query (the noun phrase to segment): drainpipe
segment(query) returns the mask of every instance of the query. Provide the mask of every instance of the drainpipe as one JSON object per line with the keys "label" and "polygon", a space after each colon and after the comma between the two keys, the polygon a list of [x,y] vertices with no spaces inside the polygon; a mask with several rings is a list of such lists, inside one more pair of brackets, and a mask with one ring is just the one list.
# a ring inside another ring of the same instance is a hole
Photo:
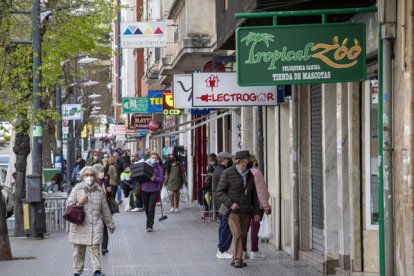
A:
{"label": "drainpipe", "polygon": [[380,252],[380,275],[394,275],[394,211],[393,207],[394,203],[392,176],[392,111],[391,105],[392,95],[392,71],[393,39],[395,38],[396,4],[391,1],[384,1],[381,6],[378,14],[380,26],[379,33],[379,104],[378,112],[379,128],[378,142],[379,146],[379,196]]}
{"label": "drainpipe", "polygon": [[260,170],[263,174],[264,170],[264,140],[263,121],[263,107],[258,105],[257,110],[258,125],[257,132],[258,143],[257,152],[257,158]]}
{"label": "drainpipe", "polygon": [[298,167],[298,130],[299,125],[298,118],[299,118],[298,113],[299,112],[298,105],[298,99],[297,86],[292,84],[291,111],[290,117],[291,141],[291,164],[292,198],[293,224],[293,259],[298,260],[299,245],[299,241],[300,237],[299,230],[300,219],[299,214],[299,194]]}

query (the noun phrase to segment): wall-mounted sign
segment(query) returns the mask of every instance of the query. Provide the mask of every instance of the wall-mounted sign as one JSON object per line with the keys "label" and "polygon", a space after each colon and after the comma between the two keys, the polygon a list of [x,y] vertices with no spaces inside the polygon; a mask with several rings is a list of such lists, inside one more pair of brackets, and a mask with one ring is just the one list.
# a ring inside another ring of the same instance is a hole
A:
{"label": "wall-mounted sign", "polygon": [[193,94],[192,87],[192,75],[190,74],[176,74],[175,76],[174,74],[173,84],[174,108],[176,108],[187,109],[192,108],[192,98]]}
{"label": "wall-mounted sign", "polygon": [[277,103],[276,87],[242,87],[237,84],[237,77],[236,73],[222,73],[211,72],[207,73],[193,73],[193,107],[228,107],[251,106],[255,106],[276,105]]}
{"label": "wall-mounted sign", "polygon": [[83,116],[82,105],[80,104],[63,104],[62,107],[62,116],[63,120],[82,120]]}
{"label": "wall-mounted sign", "polygon": [[166,32],[165,30],[166,26],[165,21],[148,21],[144,22],[129,22],[121,23],[120,30],[121,48],[155,48],[166,47]]}
{"label": "wall-mounted sign", "polygon": [[148,113],[162,113],[163,111],[163,90],[148,90]]}
{"label": "wall-mounted sign", "polygon": [[138,130],[148,130],[149,128],[149,124],[152,120],[152,116],[150,115],[145,115],[133,114],[132,116],[131,114],[130,124],[133,129]]}
{"label": "wall-mounted sign", "polygon": [[174,109],[174,104],[173,93],[170,91],[163,91],[163,114],[166,115],[180,115],[181,113],[181,111],[177,109]]}
{"label": "wall-mounted sign", "polygon": [[122,98],[122,113],[148,113],[148,98],[146,97],[143,97],[139,98]]}
{"label": "wall-mounted sign", "polygon": [[270,85],[339,82],[356,82],[366,79],[365,25],[361,23],[335,23],[330,24],[275,26],[241,27],[236,30],[236,46],[238,81],[239,85],[244,86]]}
{"label": "wall-mounted sign", "polygon": [[125,125],[110,125],[110,128],[109,133],[113,135],[125,135],[126,133],[126,129]]}

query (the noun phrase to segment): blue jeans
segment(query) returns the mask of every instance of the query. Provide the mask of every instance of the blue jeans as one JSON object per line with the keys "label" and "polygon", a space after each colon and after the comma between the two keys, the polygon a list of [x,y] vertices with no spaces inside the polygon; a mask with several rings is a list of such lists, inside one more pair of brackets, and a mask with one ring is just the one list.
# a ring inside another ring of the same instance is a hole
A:
{"label": "blue jeans", "polygon": [[118,203],[122,198],[122,191],[120,183],[119,182],[117,192],[116,194]]}
{"label": "blue jeans", "polygon": [[230,248],[232,241],[232,235],[228,222],[228,216],[220,216],[219,233],[219,240],[218,247],[219,251],[223,253],[224,252],[230,249]]}

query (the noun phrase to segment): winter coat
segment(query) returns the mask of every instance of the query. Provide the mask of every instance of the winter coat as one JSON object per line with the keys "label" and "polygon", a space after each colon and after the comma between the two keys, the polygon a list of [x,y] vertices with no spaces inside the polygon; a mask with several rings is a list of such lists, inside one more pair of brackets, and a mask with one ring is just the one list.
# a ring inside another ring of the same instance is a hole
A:
{"label": "winter coat", "polygon": [[216,194],[215,193],[215,197],[216,207],[220,207],[221,203],[218,198],[216,193],[218,185],[220,180],[221,175],[224,170],[228,168],[222,164],[218,164],[214,170],[212,178],[212,189]]}
{"label": "winter coat", "polygon": [[244,186],[244,181],[242,176],[237,170],[236,165],[222,172],[220,179],[219,184],[217,188],[217,196],[220,201],[229,208],[236,202],[240,208],[232,212],[243,214],[251,214],[258,215],[260,211],[254,179],[253,174],[249,171],[246,175],[246,189]]}
{"label": "winter coat", "polygon": [[169,173],[168,170],[165,178],[164,185],[167,185],[168,190],[171,191],[176,191],[181,189],[183,185],[186,181],[185,176],[181,168],[181,164],[178,162],[176,162],[176,165],[171,165],[171,169],[170,169]]}
{"label": "winter coat", "polygon": [[118,185],[119,181],[119,175],[117,171],[117,169],[115,165],[110,165],[108,171],[109,179],[109,183],[111,186],[115,186]]}
{"label": "winter coat", "polygon": [[153,174],[155,177],[154,181],[143,182],[141,185],[141,190],[147,192],[152,192],[159,191],[164,180],[164,174],[162,166],[161,166],[158,164],[156,164],[153,168]]}
{"label": "winter coat", "polygon": [[269,199],[270,195],[267,189],[263,175],[261,171],[257,168],[254,167],[250,170],[254,177],[256,189],[260,206],[261,209],[270,208]]}
{"label": "winter coat", "polygon": [[115,229],[115,227],[110,210],[105,197],[105,193],[102,187],[101,187],[96,183],[90,187],[82,181],[73,188],[67,202],[67,206],[75,204],[77,202],[86,194],[88,195],[88,201],[83,207],[86,214],[85,220],[82,224],[78,225],[71,223],[69,233],[69,242],[74,244],[89,245],[94,245],[101,244],[103,239],[103,220],[109,229]]}

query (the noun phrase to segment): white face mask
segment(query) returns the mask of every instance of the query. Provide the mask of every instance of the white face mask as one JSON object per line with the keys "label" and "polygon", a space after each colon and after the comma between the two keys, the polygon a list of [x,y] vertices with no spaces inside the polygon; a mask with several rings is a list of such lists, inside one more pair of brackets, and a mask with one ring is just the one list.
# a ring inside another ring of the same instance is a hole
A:
{"label": "white face mask", "polygon": [[100,172],[98,177],[101,179],[105,178],[104,177],[104,172]]}
{"label": "white face mask", "polygon": [[84,178],[84,182],[88,185],[92,185],[94,182],[94,177],[90,176],[88,176]]}

